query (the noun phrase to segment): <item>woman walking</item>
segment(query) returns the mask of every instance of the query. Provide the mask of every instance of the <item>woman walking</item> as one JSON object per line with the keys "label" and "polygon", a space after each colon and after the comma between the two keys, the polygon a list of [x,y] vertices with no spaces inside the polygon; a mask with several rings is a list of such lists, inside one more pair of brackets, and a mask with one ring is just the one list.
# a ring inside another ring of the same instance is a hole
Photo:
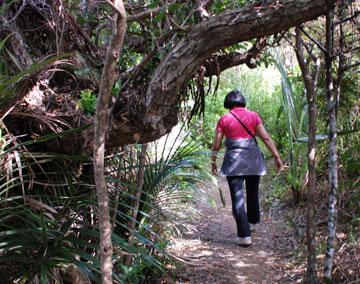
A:
{"label": "woman walking", "polygon": [[[224,108],[231,110],[219,119],[216,127],[211,160],[213,174],[217,176],[218,172],[216,162],[217,153],[221,147],[223,137],[225,136],[225,142],[226,150],[220,174],[226,177],[229,185],[231,196],[233,214],[236,222],[238,235],[236,242],[240,245],[247,246],[251,245],[251,230],[260,220],[259,193],[259,188],[260,176],[266,175],[266,169],[262,154],[257,144],[255,136],[259,136],[274,157],[277,169],[281,168],[283,164],[275,145],[263,126],[260,116],[255,112],[250,111],[246,109],[246,100],[239,90],[234,90],[227,94],[224,101]],[[247,212],[245,209],[243,189],[244,185],[245,180]]]}

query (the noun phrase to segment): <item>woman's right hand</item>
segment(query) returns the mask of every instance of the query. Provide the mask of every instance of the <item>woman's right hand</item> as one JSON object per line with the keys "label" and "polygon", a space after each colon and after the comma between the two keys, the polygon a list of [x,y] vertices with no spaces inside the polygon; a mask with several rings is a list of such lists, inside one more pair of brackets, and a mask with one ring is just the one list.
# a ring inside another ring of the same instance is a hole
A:
{"label": "woman's right hand", "polygon": [[283,166],[283,164],[281,159],[278,155],[277,157],[274,157],[275,165],[277,169],[277,170],[281,170]]}

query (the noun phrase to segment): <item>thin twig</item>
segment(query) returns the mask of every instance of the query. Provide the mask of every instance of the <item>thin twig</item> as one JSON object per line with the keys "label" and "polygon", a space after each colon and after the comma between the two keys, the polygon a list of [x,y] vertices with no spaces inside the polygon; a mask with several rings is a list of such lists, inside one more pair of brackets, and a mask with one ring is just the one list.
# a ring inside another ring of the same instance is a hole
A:
{"label": "thin twig", "polygon": [[133,15],[128,16],[128,20],[129,22],[134,21],[138,21],[147,18],[155,16],[165,10],[169,8],[170,5],[169,4],[165,4],[165,6],[151,9],[149,9],[143,12]]}
{"label": "thin twig", "polygon": [[191,26],[182,26],[176,23],[174,19],[173,19],[169,16],[168,16],[170,20],[174,25],[177,29],[187,32],[189,31],[190,27]]}
{"label": "thin twig", "polygon": [[299,26],[300,30],[312,41],[318,46],[320,50],[321,50],[325,53],[327,52],[326,48],[318,41],[311,36],[310,34],[306,32],[302,26]]}
{"label": "thin twig", "polygon": [[360,15],[360,11],[358,10],[356,11],[355,11],[353,15],[349,17],[342,20],[340,20],[334,23],[334,25],[338,25],[344,23],[348,21],[350,21],[356,18]]}
{"label": "thin twig", "polygon": [[343,71],[343,72],[358,66],[360,65],[360,62],[356,62],[356,63],[346,66],[345,67],[340,70]]}

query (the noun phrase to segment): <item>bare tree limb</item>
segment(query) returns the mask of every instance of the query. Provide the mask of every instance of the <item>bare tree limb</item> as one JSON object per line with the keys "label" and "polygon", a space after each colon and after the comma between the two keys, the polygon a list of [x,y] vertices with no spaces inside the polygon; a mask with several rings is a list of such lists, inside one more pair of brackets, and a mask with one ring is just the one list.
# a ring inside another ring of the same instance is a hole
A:
{"label": "bare tree limb", "polygon": [[340,70],[344,72],[356,67],[360,65],[360,62],[356,62],[356,63],[349,65],[345,66]]}
{"label": "bare tree limb", "polygon": [[113,284],[112,273],[112,260],[113,250],[111,238],[112,232],[112,228],[110,220],[109,199],[107,189],[107,185],[104,174],[104,163],[105,141],[105,136],[107,128],[109,103],[111,95],[111,90],[115,80],[115,71],[120,53],[124,40],[126,29],[126,14],[123,2],[122,0],[113,0],[112,5],[117,12],[114,21],[113,36],[106,54],[106,58],[101,78],[101,82],[98,99],[95,118],[94,141],[94,176],[97,190],[98,202],[98,208],[100,236],[100,250],[101,266],[102,284]]}
{"label": "bare tree limb", "polygon": [[305,30],[302,26],[299,26],[299,29],[312,41],[316,44],[321,51],[326,52],[326,48],[318,41],[314,38],[308,33]]}
{"label": "bare tree limb", "polygon": [[349,21],[351,21],[358,17],[360,15],[360,11],[358,10],[354,12],[354,14],[349,17],[346,18],[339,21],[337,21],[333,24],[336,25],[337,25],[345,23]]}
{"label": "bare tree limb", "polygon": [[139,21],[144,19],[153,17],[168,9],[170,5],[171,4],[167,4],[167,5],[160,7],[146,10],[146,11],[133,15],[128,16],[128,22]]}
{"label": "bare tree limb", "polygon": [[213,57],[208,60],[204,65],[206,69],[205,76],[209,77],[210,76],[217,75],[227,69],[236,66],[243,64],[247,64],[249,68],[253,68],[251,60],[257,57],[265,47],[267,43],[267,38],[262,38],[257,40],[257,41],[248,51],[244,53],[240,53],[236,52],[224,55],[218,56]]}
{"label": "bare tree limb", "polygon": [[190,26],[181,26],[180,24],[176,23],[174,19],[171,19],[173,18],[169,16],[169,19],[174,26],[179,30],[181,30],[187,32],[190,28]]}

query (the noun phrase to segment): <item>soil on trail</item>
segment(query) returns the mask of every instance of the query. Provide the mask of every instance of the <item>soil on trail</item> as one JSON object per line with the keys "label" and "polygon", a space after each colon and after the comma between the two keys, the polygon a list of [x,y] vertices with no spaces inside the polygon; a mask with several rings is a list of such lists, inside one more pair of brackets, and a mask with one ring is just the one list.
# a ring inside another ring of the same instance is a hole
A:
{"label": "soil on trail", "polygon": [[222,206],[218,192],[212,194],[217,204],[216,208],[203,204],[199,207],[200,216],[196,223],[192,223],[194,229],[190,232],[185,233],[181,238],[174,238],[170,252],[186,261],[177,273],[177,283],[225,283],[229,284],[236,283],[296,283],[298,279],[284,277],[284,266],[286,266],[286,259],[285,255],[294,250],[294,244],[290,235],[292,234],[283,219],[284,219],[282,212],[262,213],[260,226],[252,234],[253,244],[249,247],[241,247],[233,242],[236,236],[236,228],[232,213],[230,196],[226,180],[221,179],[219,185],[224,193],[226,207]]}

